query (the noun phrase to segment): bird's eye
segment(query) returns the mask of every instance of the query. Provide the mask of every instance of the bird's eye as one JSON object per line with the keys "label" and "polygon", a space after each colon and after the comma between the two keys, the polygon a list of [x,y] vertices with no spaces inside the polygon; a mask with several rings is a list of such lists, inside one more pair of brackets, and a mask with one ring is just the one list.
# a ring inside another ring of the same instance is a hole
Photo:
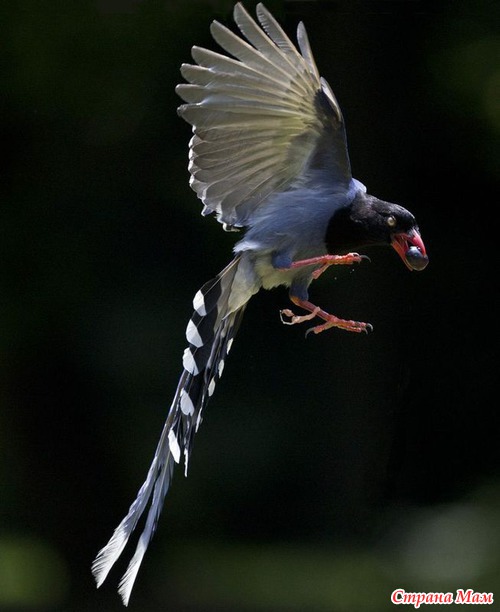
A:
{"label": "bird's eye", "polygon": [[388,226],[392,228],[393,227],[395,227],[397,222],[395,217],[393,215],[389,215],[386,220]]}

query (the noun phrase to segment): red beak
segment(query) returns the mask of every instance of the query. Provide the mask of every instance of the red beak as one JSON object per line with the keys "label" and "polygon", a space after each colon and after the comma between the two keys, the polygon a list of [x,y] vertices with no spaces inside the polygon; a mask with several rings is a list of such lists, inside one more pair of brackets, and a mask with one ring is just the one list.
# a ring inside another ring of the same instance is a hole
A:
{"label": "red beak", "polygon": [[393,234],[391,244],[408,268],[407,269],[421,271],[428,265],[429,261],[424,244],[420,235],[416,229],[411,229],[410,232]]}

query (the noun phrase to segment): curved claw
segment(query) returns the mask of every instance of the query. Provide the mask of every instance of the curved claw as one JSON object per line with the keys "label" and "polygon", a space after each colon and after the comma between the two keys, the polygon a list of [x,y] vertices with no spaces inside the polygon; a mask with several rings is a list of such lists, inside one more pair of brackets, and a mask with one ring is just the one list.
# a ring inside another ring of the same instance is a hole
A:
{"label": "curved claw", "polygon": [[313,332],[315,328],[313,327],[306,329],[305,336],[303,337],[307,338],[311,332]]}

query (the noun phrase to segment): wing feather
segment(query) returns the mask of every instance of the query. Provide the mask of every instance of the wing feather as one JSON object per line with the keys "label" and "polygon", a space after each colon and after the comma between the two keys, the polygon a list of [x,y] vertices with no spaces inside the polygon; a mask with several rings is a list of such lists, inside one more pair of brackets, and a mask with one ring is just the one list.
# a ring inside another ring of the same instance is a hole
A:
{"label": "wing feather", "polygon": [[280,49],[284,51],[289,58],[295,57],[300,65],[302,59],[298,53],[296,47],[280,25],[273,16],[263,4],[259,3],[256,7],[256,13],[259,21],[262,27],[269,37]]}
{"label": "wing feather", "polygon": [[314,59],[307,34],[304,24],[300,22],[297,29],[297,38],[300,50],[303,57],[304,58],[311,73],[314,77],[316,81],[319,81],[321,77],[320,76],[316,65]]}
{"label": "wing feather", "polygon": [[257,23],[239,2],[234,9],[234,19],[239,31],[239,35],[215,20],[211,26],[211,34],[224,52],[217,52],[195,46],[191,51],[195,64],[183,64],[180,71],[187,82],[177,86],[176,91],[185,103],[180,106],[178,112],[193,128],[189,158],[190,184],[204,204],[203,214],[215,212],[219,221],[227,225],[241,227],[249,224],[257,207],[263,205],[273,194],[307,182],[313,168],[322,170],[333,183],[348,186],[351,176],[342,115],[334,95],[325,80],[320,77],[303,24],[298,25],[297,38],[300,52],[268,10],[261,3],[256,6]]}

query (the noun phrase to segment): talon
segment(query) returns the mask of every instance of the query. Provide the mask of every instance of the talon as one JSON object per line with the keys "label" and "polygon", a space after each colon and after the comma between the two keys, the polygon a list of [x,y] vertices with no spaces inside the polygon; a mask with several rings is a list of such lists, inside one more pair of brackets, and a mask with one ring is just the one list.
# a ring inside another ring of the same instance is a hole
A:
{"label": "talon", "polygon": [[351,253],[345,256],[346,259],[346,263],[361,263],[366,260],[371,264],[371,260],[367,255],[355,253]]}
{"label": "talon", "polygon": [[[288,309],[279,310],[282,323],[292,325],[308,321],[316,317],[322,318],[325,323],[309,328],[305,333],[306,338],[311,333],[318,334],[332,327],[336,327],[347,331],[359,333],[363,332],[367,333],[373,331],[373,326],[368,323],[341,319],[323,310],[311,303],[291,294],[290,298],[293,303],[305,310],[309,311],[309,314],[303,315],[297,315],[292,311]],[[283,316],[290,317],[290,321],[283,320]]]}

